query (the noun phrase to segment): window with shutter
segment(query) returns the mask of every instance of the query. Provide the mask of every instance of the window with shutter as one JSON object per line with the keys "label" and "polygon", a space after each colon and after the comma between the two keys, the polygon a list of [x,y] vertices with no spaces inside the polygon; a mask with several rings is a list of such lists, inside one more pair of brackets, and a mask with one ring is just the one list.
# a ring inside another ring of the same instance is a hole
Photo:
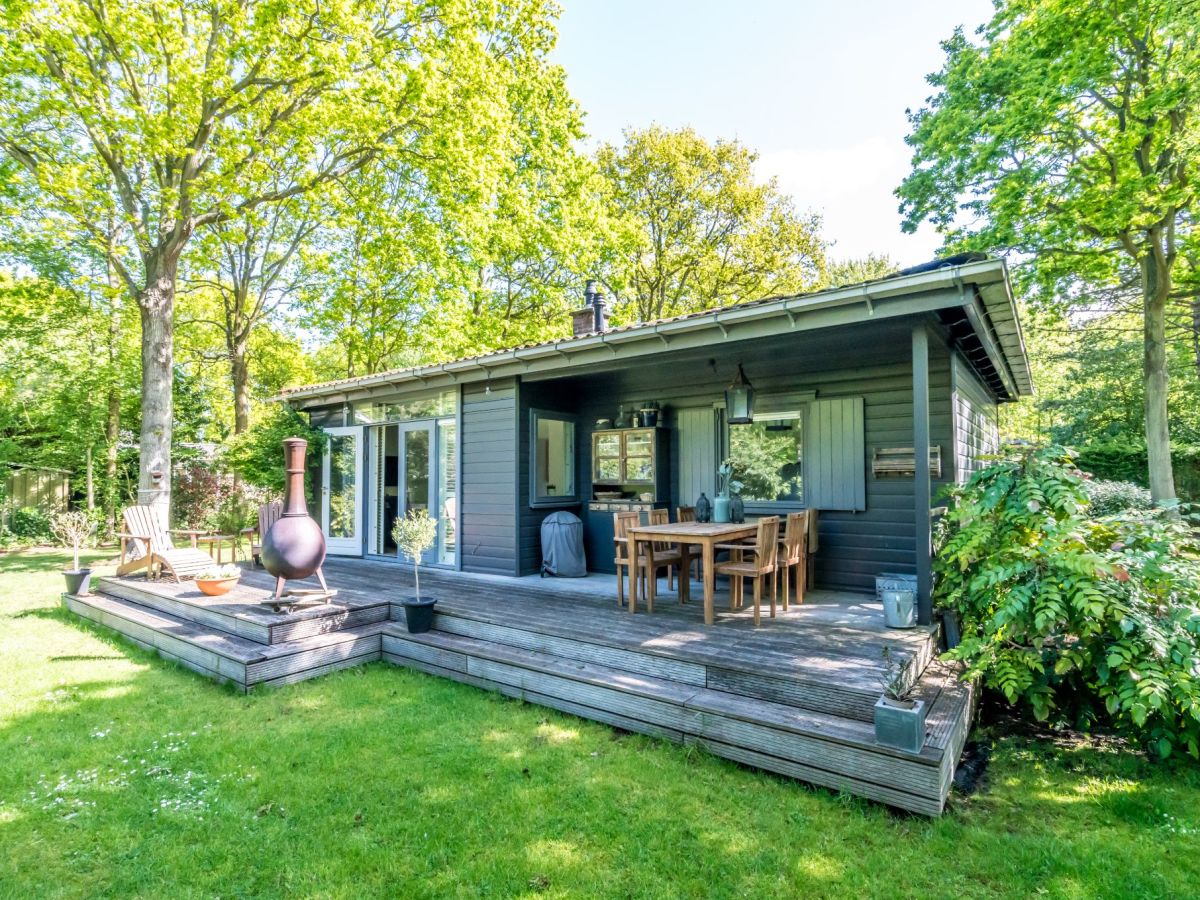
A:
{"label": "window with shutter", "polygon": [[865,480],[864,406],[862,397],[813,400],[809,405],[806,424],[804,458],[804,492],[806,505],[810,508],[828,510],[865,510]]}

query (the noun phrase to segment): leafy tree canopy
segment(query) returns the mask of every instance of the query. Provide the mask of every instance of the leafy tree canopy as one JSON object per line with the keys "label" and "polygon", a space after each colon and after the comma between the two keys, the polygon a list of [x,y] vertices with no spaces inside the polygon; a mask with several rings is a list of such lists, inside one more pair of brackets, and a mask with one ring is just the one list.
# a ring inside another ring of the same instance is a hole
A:
{"label": "leafy tree canopy", "polygon": [[616,318],[628,321],[647,320],[766,296],[775,293],[798,292],[819,284],[825,268],[825,245],[819,235],[819,216],[797,213],[790,198],[780,192],[775,181],[759,182],[753,173],[757,155],[735,140],[707,141],[692,129],[668,130],[658,125],[641,130],[627,130],[622,146],[604,145],[597,154],[598,167],[607,181],[616,218],[626,220],[634,230],[632,242],[618,250],[603,268],[603,279],[618,302]]}

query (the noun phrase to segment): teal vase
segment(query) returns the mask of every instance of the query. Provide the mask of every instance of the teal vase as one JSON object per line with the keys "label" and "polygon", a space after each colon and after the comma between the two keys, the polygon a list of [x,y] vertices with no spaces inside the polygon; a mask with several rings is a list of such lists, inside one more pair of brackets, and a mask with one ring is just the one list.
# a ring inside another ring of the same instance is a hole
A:
{"label": "teal vase", "polygon": [[719,495],[713,500],[713,522],[718,523],[728,523],[731,521],[730,514],[730,500],[729,496]]}

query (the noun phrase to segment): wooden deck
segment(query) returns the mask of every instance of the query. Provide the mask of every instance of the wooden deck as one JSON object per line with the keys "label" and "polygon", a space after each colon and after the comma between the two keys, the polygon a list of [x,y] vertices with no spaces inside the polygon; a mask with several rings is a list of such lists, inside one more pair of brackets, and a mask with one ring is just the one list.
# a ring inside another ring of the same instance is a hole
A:
{"label": "wooden deck", "polygon": [[[716,623],[705,627],[698,591],[685,607],[662,588],[653,615],[618,610],[611,575],[581,579],[514,579],[425,570],[421,588],[439,599],[433,632],[409,635],[399,602],[411,593],[411,570],[391,564],[331,559],[325,576],[339,593],[332,604],[278,614],[260,605],[274,585],[263,570],[246,570],[241,585],[224,598],[203,598],[193,586],[109,578],[99,579],[94,596],[65,598],[70,608],[200,672],[246,689],[295,681],[378,658],[634,731],[703,747],[719,756],[931,816],[941,812],[973,712],[973,690],[934,657],[933,629],[890,630],[870,596],[811,590],[804,604],[754,627],[748,609],[729,612],[726,593],[718,592]],[[927,743],[918,755],[876,745],[872,725],[885,645],[902,659],[913,659],[914,690],[929,706]]]}

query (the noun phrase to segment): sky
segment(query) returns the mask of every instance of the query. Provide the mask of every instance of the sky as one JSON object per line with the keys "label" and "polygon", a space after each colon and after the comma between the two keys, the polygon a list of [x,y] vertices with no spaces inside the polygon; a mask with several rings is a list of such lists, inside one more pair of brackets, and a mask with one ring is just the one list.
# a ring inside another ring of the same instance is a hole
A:
{"label": "sky", "polygon": [[740,0],[560,0],[563,6],[556,60],[566,71],[570,90],[585,111],[590,143],[620,141],[622,129],[658,123],[668,127],[691,126],[708,139],[735,138],[759,153],[758,176],[775,178],[801,209],[820,212],[833,260],[884,252],[902,266],[932,259],[941,238],[927,225],[913,235],[902,234],[894,190],[909,170],[906,109],[919,107],[932,91],[924,78],[944,62],[939,43],[961,25],[970,34],[990,16],[990,0]]}

